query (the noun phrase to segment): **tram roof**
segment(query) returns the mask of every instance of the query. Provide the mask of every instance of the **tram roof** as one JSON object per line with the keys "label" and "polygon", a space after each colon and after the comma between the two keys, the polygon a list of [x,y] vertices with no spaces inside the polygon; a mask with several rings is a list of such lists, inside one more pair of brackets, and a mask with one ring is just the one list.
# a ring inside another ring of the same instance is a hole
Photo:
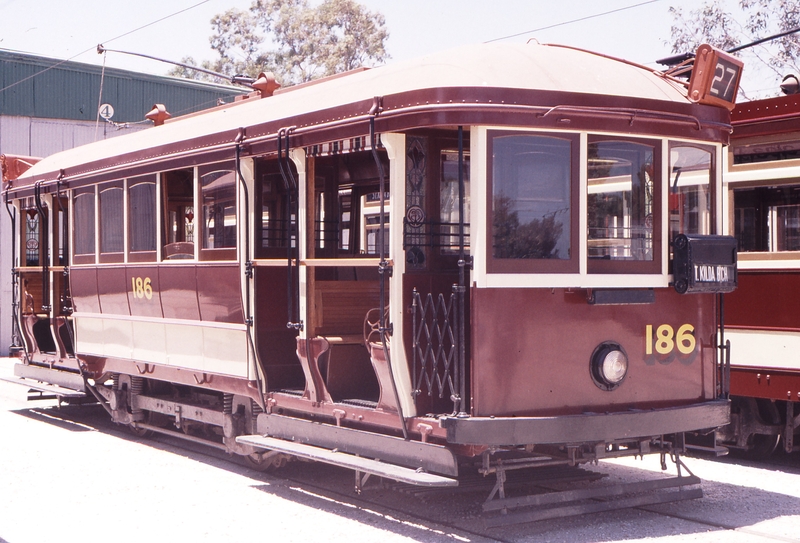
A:
{"label": "tram roof", "polygon": [[[334,110],[348,104],[373,100],[377,96],[400,95],[424,89],[446,90],[459,88],[510,89],[607,96],[625,99],[638,99],[689,105],[685,87],[645,67],[574,48],[531,43],[527,44],[477,44],[436,53],[416,59],[352,73],[294,89],[289,88],[265,99],[249,99],[185,117],[175,118],[158,127],[86,145],[52,155],[37,163],[20,178],[20,184],[26,184],[24,179],[49,179],[53,173],[123,155],[146,154],[157,155],[156,150],[182,142],[228,133],[269,121],[288,120],[317,111]],[[319,123],[333,120],[320,118]]]}

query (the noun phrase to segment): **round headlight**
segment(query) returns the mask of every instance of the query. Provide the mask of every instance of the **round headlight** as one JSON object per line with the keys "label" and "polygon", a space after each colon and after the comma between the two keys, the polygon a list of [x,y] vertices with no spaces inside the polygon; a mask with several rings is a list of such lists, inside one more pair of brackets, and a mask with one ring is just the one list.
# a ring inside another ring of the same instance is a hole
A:
{"label": "round headlight", "polygon": [[593,380],[598,387],[604,390],[613,390],[621,384],[626,376],[628,368],[628,360],[626,354],[618,344],[609,342],[605,342],[597,347],[592,355],[591,364],[591,372]]}

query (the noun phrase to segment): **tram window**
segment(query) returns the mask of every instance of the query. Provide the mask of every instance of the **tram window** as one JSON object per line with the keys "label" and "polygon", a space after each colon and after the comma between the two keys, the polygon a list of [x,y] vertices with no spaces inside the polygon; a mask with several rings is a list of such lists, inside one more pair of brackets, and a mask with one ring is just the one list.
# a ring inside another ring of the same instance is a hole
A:
{"label": "tram window", "polygon": [[124,250],[123,228],[124,207],[122,182],[116,184],[101,186],[99,190],[100,232],[100,244],[101,262],[117,262],[122,261],[122,254]]}
{"label": "tram window", "polygon": [[162,172],[162,190],[164,195],[162,205],[162,211],[164,215],[163,236],[163,256],[164,260],[187,259],[194,259],[194,211],[193,170],[189,169]]}
{"label": "tram window", "polygon": [[129,226],[129,259],[135,261],[154,261],[156,248],[156,189],[155,176],[146,176],[129,180],[128,188]]}
{"label": "tram window", "polygon": [[742,252],[773,252],[800,251],[800,185],[778,186],[734,190],[734,231],[738,244],[738,250]]}
{"label": "tram window", "polygon": [[94,186],[75,195],[73,204],[74,212],[74,240],[73,244],[74,250],[74,259],[75,263],[95,263],[95,197]]}
{"label": "tram window", "polygon": [[[236,212],[236,175],[234,171],[227,169],[218,169],[204,174],[201,169],[200,183],[201,187],[202,221],[202,249],[214,249],[235,248],[237,239]],[[229,254],[229,250],[224,256],[235,257],[235,254]]]}
{"label": "tram window", "polygon": [[[602,140],[590,138],[588,145],[588,181],[587,210],[588,244],[587,251],[589,272],[602,273],[658,273],[660,244],[658,236],[659,224],[659,187],[656,177],[658,171],[656,147],[654,143],[619,140]],[[619,266],[619,260],[626,263]]]}
{"label": "tram window", "polygon": [[[458,156],[458,151],[452,150],[446,150],[441,152],[440,212],[441,232],[440,245],[442,254],[457,254],[460,249],[459,223],[460,219]],[[469,247],[470,186],[469,171],[469,154],[463,154],[464,201],[465,229],[465,247],[467,251]]]}
{"label": "tram window", "polygon": [[491,251],[488,268],[490,272],[577,272],[578,264],[574,249],[576,232],[573,226],[573,210],[576,197],[573,187],[577,186],[578,136],[562,135],[554,136],[526,133],[490,133],[489,145],[491,181],[490,185],[491,197],[489,202]]}
{"label": "tram window", "polygon": [[287,235],[286,212],[287,199],[284,182],[279,170],[277,161],[256,161],[256,209],[260,209],[260,219],[256,225],[256,258],[286,258],[286,239]]}
{"label": "tram window", "polygon": [[[361,237],[362,241],[361,246],[361,250],[362,254],[371,255],[380,255],[380,249],[381,223],[380,218],[380,191],[364,193],[360,199],[360,207],[362,215],[361,219],[362,229]],[[385,257],[389,255],[390,230],[390,214],[387,210],[390,199],[390,195],[387,191],[384,196],[384,216],[383,233],[384,253]]]}
{"label": "tram window", "polygon": [[672,241],[679,233],[707,235],[711,234],[712,200],[711,192],[712,166],[712,154],[709,150],[687,146],[674,146],[670,148],[669,223],[669,240]]}

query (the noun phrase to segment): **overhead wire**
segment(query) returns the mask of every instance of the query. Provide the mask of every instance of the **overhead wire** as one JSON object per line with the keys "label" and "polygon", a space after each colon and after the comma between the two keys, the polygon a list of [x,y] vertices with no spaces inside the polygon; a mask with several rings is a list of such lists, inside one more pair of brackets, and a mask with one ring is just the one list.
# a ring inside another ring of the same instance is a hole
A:
{"label": "overhead wire", "polygon": [[587,16],[542,27],[514,34],[489,40],[483,43],[489,43],[499,41],[537,32],[571,24],[623,11],[658,2],[662,0],[648,0],[636,4]]}

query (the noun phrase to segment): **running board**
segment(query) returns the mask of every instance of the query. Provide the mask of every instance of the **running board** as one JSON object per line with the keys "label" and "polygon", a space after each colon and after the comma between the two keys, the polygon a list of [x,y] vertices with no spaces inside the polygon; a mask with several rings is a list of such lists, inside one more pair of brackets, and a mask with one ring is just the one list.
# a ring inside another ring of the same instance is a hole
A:
{"label": "running board", "polygon": [[454,479],[416,470],[350,454],[286,440],[255,435],[237,437],[236,442],[264,449],[273,450],[312,460],[352,469],[356,471],[414,485],[437,487],[454,487],[458,485],[458,481]]}
{"label": "running board", "polygon": [[52,397],[61,398],[82,398],[87,397],[86,393],[52,384],[48,384],[20,377],[12,377],[0,376],[0,380],[11,383],[20,385],[37,392],[50,394],[52,396],[29,397],[28,400],[52,399]]}
{"label": "running board", "polygon": [[[678,501],[703,497],[702,488],[683,488],[687,486],[699,485],[701,481],[698,477],[691,475],[643,482],[613,485],[600,488],[570,491],[559,491],[516,498],[498,499],[486,502],[483,506],[483,512],[500,512],[500,515],[486,518],[486,526],[493,527],[524,523],[556,518]],[[508,510],[522,507],[536,507],[535,510],[508,514]]]}

